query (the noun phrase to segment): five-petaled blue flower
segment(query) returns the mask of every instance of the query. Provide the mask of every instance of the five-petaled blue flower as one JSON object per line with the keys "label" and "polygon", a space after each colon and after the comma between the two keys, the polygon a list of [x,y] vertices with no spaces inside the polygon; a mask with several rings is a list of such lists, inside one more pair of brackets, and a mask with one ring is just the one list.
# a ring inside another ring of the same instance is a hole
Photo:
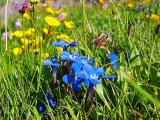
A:
{"label": "five-petaled blue flower", "polygon": [[97,68],[96,67],[89,64],[85,64],[83,67],[82,71],[77,73],[77,76],[81,78],[82,80],[83,78],[83,82],[88,88],[90,84],[93,86],[97,86],[95,85],[100,84],[100,81],[97,79],[103,79],[116,78],[116,77],[115,75],[105,76],[104,77],[102,76],[105,72],[104,68],[103,67]]}
{"label": "five-petaled blue flower", "polygon": [[63,51],[67,51],[68,47],[72,46],[73,47],[77,46],[76,42],[73,42],[67,43],[63,40],[61,40],[57,42],[54,42],[53,41],[52,46],[63,47]]}
{"label": "five-petaled blue flower", "polygon": [[118,68],[117,60],[118,56],[114,53],[111,53],[109,54],[110,62],[115,70],[116,69]]}

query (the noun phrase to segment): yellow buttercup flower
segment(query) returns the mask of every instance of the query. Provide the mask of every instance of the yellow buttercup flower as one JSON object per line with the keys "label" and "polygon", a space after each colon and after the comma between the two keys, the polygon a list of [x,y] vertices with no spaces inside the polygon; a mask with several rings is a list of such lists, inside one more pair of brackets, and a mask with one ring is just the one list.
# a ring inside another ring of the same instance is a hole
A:
{"label": "yellow buttercup flower", "polygon": [[61,9],[55,9],[54,12],[55,14],[59,14],[61,11]]}
{"label": "yellow buttercup flower", "polygon": [[24,46],[27,46],[32,43],[31,40],[24,38],[22,38],[21,41]]}
{"label": "yellow buttercup flower", "polygon": [[28,30],[24,32],[24,35],[28,37],[32,36],[35,32],[35,29],[33,28],[29,28]]}
{"label": "yellow buttercup flower", "polygon": [[73,42],[73,39],[70,38],[70,36],[64,34],[60,34],[62,35],[57,36],[57,39],[61,40],[65,40],[67,42]]}
{"label": "yellow buttercup flower", "polygon": [[41,41],[42,43],[42,38],[36,37],[36,39],[34,40],[32,40],[32,44],[33,46],[37,46],[40,45]]}
{"label": "yellow buttercup flower", "polygon": [[19,39],[23,37],[23,31],[17,30],[13,33],[14,36]]}
{"label": "yellow buttercup flower", "polygon": [[131,2],[127,4],[128,9],[129,8],[133,8],[134,6],[135,5]]}
{"label": "yellow buttercup flower", "polygon": [[17,47],[13,49],[13,54],[16,56],[21,55],[22,51],[22,49],[18,47]]}
{"label": "yellow buttercup flower", "polygon": [[151,20],[155,21],[159,21],[160,20],[160,16],[156,15],[157,14],[152,14],[150,17]]}
{"label": "yellow buttercup flower", "polygon": [[50,7],[47,7],[46,10],[46,12],[53,14],[54,14],[54,10]]}
{"label": "yellow buttercup flower", "polygon": [[42,53],[43,59],[46,59],[50,57],[48,56],[50,56],[48,52],[44,53]]}
{"label": "yellow buttercup flower", "polygon": [[71,21],[64,21],[65,26],[69,29],[72,29],[74,27],[74,23]]}
{"label": "yellow buttercup flower", "polygon": [[57,18],[47,16],[46,18],[45,16],[45,20],[48,25],[53,27],[57,27],[60,26],[60,21],[57,20]]}
{"label": "yellow buttercup flower", "polygon": [[28,20],[30,20],[30,17],[28,13],[24,13],[23,15],[23,19],[24,18]]}
{"label": "yellow buttercup flower", "polygon": [[45,33],[47,35],[49,31],[47,30],[49,29],[45,28],[43,29],[43,33]]}

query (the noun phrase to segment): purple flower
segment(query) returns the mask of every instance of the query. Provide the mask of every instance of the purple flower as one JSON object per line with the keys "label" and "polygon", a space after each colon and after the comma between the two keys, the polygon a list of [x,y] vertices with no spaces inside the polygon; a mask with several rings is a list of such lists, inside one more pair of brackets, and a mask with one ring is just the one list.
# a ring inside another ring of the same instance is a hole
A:
{"label": "purple flower", "polygon": [[9,34],[5,32],[3,32],[2,35],[1,39],[3,40],[1,41],[5,41],[7,36],[9,36]]}
{"label": "purple flower", "polygon": [[22,25],[19,19],[17,19],[15,23],[15,28],[18,29],[22,27]]}

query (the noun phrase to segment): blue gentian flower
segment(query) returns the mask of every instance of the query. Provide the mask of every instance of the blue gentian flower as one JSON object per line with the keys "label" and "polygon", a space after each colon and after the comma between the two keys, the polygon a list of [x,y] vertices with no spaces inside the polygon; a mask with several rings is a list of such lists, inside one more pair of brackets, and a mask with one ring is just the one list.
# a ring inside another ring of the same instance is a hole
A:
{"label": "blue gentian flower", "polygon": [[99,82],[98,78],[105,73],[104,68],[103,67],[97,68],[91,65],[87,64],[86,63],[83,67],[83,70],[82,71],[78,73],[78,76],[82,78],[84,81],[83,82],[86,86],[90,86],[88,85],[91,84],[94,86],[97,86],[95,85],[100,84],[100,80]]}
{"label": "blue gentian flower", "polygon": [[141,6],[137,6],[136,11],[139,12],[141,11]]}
{"label": "blue gentian flower", "polygon": [[53,75],[56,71],[56,70],[60,65],[57,60],[57,57],[56,56],[54,57],[50,60],[49,59],[45,60],[44,59],[43,65],[45,66],[49,66],[53,69],[52,70]]}
{"label": "blue gentian flower", "polygon": [[118,56],[114,53],[111,53],[109,54],[110,62],[115,70],[116,69],[118,68],[117,60]]}
{"label": "blue gentian flower", "polygon": [[63,40],[61,40],[57,42],[54,42],[53,41],[52,46],[63,47],[63,51],[67,51],[68,47],[72,46],[73,47],[77,46],[76,42],[73,42],[67,43]]}
{"label": "blue gentian flower", "polygon": [[58,63],[57,57],[56,56],[54,57],[50,60],[48,59],[43,62],[43,65],[46,66],[50,66],[52,69],[52,76],[53,86],[55,84],[57,80],[56,75],[57,68],[61,65]]}
{"label": "blue gentian flower", "polygon": [[65,51],[61,53],[61,60],[65,60],[71,62],[77,61],[76,60],[78,57],[78,52],[73,52],[71,55],[69,52]]}
{"label": "blue gentian flower", "polygon": [[81,80],[76,76],[72,76],[67,74],[63,76],[63,82],[67,84],[71,84],[70,83],[72,84],[72,89],[75,91],[77,91],[81,89]]}
{"label": "blue gentian flower", "polygon": [[43,104],[45,103],[40,102],[37,107],[37,108],[39,112],[39,113],[43,113],[46,109],[45,105]]}
{"label": "blue gentian flower", "polygon": [[102,67],[97,68],[89,64],[85,64],[83,67],[82,72],[81,70],[78,74],[77,72],[77,76],[81,78],[82,80],[83,78],[83,82],[88,88],[90,84],[91,85],[96,86],[96,85],[101,83],[100,82],[98,79],[106,79],[113,78],[117,77],[114,75],[106,76],[102,77],[102,76],[105,72],[104,68]]}
{"label": "blue gentian flower", "polygon": [[50,106],[50,107],[54,108],[56,105],[56,100],[52,98],[50,93],[48,92],[46,92],[46,97]]}

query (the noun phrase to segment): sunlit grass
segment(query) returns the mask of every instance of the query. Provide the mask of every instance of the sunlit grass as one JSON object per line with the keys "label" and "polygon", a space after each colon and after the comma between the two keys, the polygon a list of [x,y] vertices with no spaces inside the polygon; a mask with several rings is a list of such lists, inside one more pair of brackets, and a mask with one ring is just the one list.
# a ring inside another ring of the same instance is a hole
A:
{"label": "sunlit grass", "polygon": [[[8,51],[4,52],[5,45],[1,41],[0,66],[0,118],[5,119],[16,119],[20,118],[25,119],[38,119],[42,118],[63,119],[82,119],[80,120],[89,119],[141,119],[159,119],[160,113],[160,69],[159,71],[160,63],[160,53],[159,46],[160,48],[159,36],[155,34],[155,29],[158,23],[150,20],[144,12],[139,12],[127,10],[123,7],[117,7],[113,5],[111,9],[103,10],[98,6],[89,8],[85,8],[85,13],[82,12],[82,6],[75,7],[68,7],[64,10],[69,14],[66,19],[74,22],[75,26],[72,30],[68,30],[64,26],[56,28],[51,28],[52,32],[57,30],[58,34],[65,33],[75,40],[78,44],[78,48],[69,49],[72,51],[79,51],[81,55],[85,55],[96,60],[97,65],[106,67],[106,72],[115,72],[119,78],[113,81],[102,81],[103,84],[97,86],[95,90],[95,95],[93,105],[88,112],[85,112],[85,98],[86,94],[83,94],[80,101],[75,99],[72,93],[66,93],[61,87],[60,82],[58,82],[58,87],[53,91],[50,87],[49,82],[50,84],[51,75],[48,69],[44,69],[42,65],[42,56],[43,52],[49,52],[51,56],[50,57],[57,55],[55,49],[51,44],[53,41],[57,41],[56,34],[47,37],[45,43],[40,45],[41,51],[39,56],[34,55],[34,53],[27,50],[23,52],[23,54],[19,56],[14,56],[12,50],[13,52],[14,47],[20,46],[19,41],[14,38],[8,42]],[[108,56],[103,50],[96,48],[93,43],[93,38],[103,31],[106,31],[110,36],[112,41],[106,45],[106,48],[117,53],[119,57],[119,70],[111,70]],[[43,37],[42,29],[45,27],[48,28],[48,27],[43,18],[51,14],[43,13],[37,11],[36,15],[40,17],[36,22],[31,20],[29,21],[25,20],[23,23],[23,30],[27,30],[27,28],[34,27],[36,30],[36,36]],[[43,103],[46,90],[47,91],[51,91],[53,97],[57,99],[57,103],[56,108],[53,109],[47,106],[47,111],[43,114],[38,113],[37,108],[37,102],[42,101]],[[9,21],[8,30],[14,32],[14,22],[15,18],[14,17]],[[131,57],[129,65],[125,60],[126,53],[130,53]],[[127,35],[129,22],[132,24],[130,36]],[[62,76],[61,70],[57,75]],[[83,87],[86,92],[88,88]],[[61,76],[57,79],[60,80]]]}

